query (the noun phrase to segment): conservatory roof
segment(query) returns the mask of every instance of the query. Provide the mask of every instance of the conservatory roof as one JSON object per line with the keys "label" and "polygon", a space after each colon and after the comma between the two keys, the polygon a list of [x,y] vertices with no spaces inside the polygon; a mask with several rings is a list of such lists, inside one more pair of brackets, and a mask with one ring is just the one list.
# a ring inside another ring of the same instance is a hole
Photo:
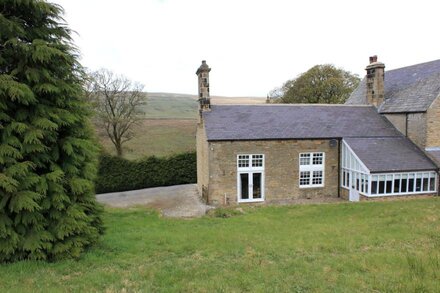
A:
{"label": "conservatory roof", "polygon": [[436,162],[440,169],[440,150],[433,150],[431,151],[427,151],[428,155]]}
{"label": "conservatory roof", "polygon": [[370,171],[371,173],[388,172],[424,171],[437,170],[437,166],[414,144],[408,139],[405,137],[401,136],[399,137],[371,137],[355,138],[351,137],[343,139],[347,144]]}

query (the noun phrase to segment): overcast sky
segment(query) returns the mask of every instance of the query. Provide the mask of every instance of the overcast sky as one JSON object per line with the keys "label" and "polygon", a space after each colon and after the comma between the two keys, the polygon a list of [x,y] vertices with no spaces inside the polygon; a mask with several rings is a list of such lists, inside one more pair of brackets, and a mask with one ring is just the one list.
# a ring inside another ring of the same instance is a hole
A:
{"label": "overcast sky", "polygon": [[377,54],[388,70],[432,60],[440,59],[440,25],[439,20],[440,0],[396,1],[374,0],[365,1],[323,0],[293,1],[283,0],[80,0],[48,0],[62,6],[65,10],[65,18],[70,28],[79,33],[74,39],[82,54],[81,63],[90,69],[107,68],[144,84],[147,91],[197,94],[196,69],[204,58],[212,69],[210,77],[211,94],[231,96],[265,96],[272,89],[317,64],[330,63],[362,76],[369,56]]}

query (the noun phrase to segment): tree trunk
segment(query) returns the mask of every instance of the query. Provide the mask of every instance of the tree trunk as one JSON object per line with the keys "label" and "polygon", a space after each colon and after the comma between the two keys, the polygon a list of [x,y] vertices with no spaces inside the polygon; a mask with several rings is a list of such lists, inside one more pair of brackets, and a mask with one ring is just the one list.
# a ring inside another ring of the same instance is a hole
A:
{"label": "tree trunk", "polygon": [[116,140],[115,143],[116,152],[118,157],[122,157],[123,155],[122,145],[120,141]]}

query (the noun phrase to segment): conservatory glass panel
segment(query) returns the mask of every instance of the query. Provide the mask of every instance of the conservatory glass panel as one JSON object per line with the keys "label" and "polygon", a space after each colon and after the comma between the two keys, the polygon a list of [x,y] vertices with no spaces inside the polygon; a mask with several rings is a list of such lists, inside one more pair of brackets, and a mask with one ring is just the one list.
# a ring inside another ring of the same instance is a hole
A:
{"label": "conservatory glass panel", "polygon": [[414,188],[415,178],[414,173],[410,173],[409,175],[408,173],[408,192],[414,192]]}
{"label": "conservatory glass panel", "polygon": [[377,175],[373,175],[372,177],[372,181],[371,194],[377,194],[378,192],[378,177]]}
{"label": "conservatory glass panel", "polygon": [[406,193],[408,190],[408,174],[402,174],[401,177],[401,193]]}
{"label": "conservatory glass panel", "polygon": [[430,182],[429,187],[430,185],[430,191],[435,191],[436,187],[435,189],[435,173],[430,173]]}
{"label": "conservatory glass panel", "polygon": [[417,173],[416,175],[415,184],[416,182],[416,187],[415,191],[417,192],[421,192],[422,190],[422,175],[421,173]]}
{"label": "conservatory glass panel", "polygon": [[385,192],[385,182],[386,176],[384,175],[379,175],[378,178],[378,193],[380,194],[384,194]]}
{"label": "conservatory glass panel", "polygon": [[429,173],[423,173],[422,190],[423,191],[429,191]]}
{"label": "conservatory glass panel", "polygon": [[385,186],[386,188],[385,193],[388,193],[386,194],[392,193],[393,177],[393,175],[386,175],[386,181]]}
{"label": "conservatory glass panel", "polygon": [[393,189],[394,187],[394,193],[398,193],[402,192],[400,190],[400,183],[401,175],[399,174],[395,174],[394,177],[394,184]]}

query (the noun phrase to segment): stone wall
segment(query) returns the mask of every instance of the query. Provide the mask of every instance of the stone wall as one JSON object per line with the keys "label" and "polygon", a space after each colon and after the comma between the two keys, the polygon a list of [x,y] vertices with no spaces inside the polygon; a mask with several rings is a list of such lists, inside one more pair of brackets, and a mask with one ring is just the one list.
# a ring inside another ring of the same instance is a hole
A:
{"label": "stone wall", "polygon": [[[237,204],[237,154],[265,154],[264,185],[265,202],[275,202],[278,200],[284,200],[308,198],[338,197],[338,170],[339,166],[338,157],[338,150],[339,146],[330,147],[329,140],[278,140],[274,141],[238,141],[210,142],[208,150],[209,154],[205,156],[210,158],[209,165],[209,203],[214,205]],[[314,188],[299,188],[299,152],[325,152],[324,187]]]}
{"label": "stone wall", "polygon": [[384,201],[403,200],[417,199],[424,198],[430,198],[434,196],[436,196],[436,194],[435,194],[429,193],[431,194],[421,194],[403,195],[383,196],[367,197],[363,195],[361,195],[360,200],[363,201]]}
{"label": "stone wall", "polygon": [[393,124],[396,129],[400,131],[403,135],[406,135],[406,114],[385,114],[384,116]]}
{"label": "stone wall", "polygon": [[[410,139],[418,146],[423,150],[427,145],[427,132],[429,123],[428,120],[434,120],[435,114],[440,115],[440,107],[437,109],[435,108],[431,110],[431,114],[427,113],[418,113],[396,114],[383,114],[394,126],[398,130],[404,135],[405,135]],[[431,132],[435,133],[435,130],[438,126],[440,130],[440,125],[431,124],[433,131]]]}
{"label": "stone wall", "polygon": [[347,200],[348,202],[349,198],[349,190],[345,188],[341,187],[340,188],[340,196],[341,198]]}
{"label": "stone wall", "polygon": [[426,147],[440,147],[440,97],[438,97],[431,105],[427,112],[427,126],[426,135],[427,133],[426,142]]}
{"label": "stone wall", "polygon": [[[422,149],[433,147],[440,147],[440,98],[437,98],[432,104],[426,113],[389,114],[384,115],[402,134],[406,135],[417,145]],[[409,122],[405,122],[407,118]],[[407,125],[408,129],[405,129]]]}
{"label": "stone wall", "polygon": [[[364,195],[360,194],[360,201],[383,201],[399,199],[399,200],[408,199],[431,197],[437,195],[436,193],[428,193],[426,194],[421,194],[403,195],[381,196],[368,197]],[[340,190],[340,197],[348,201],[349,199],[349,190],[341,187]]]}
{"label": "stone wall", "polygon": [[197,161],[197,184],[199,195],[203,197],[204,195],[203,187],[208,187],[209,181],[209,155],[208,148],[209,146],[206,137],[206,132],[204,126],[203,128],[203,123],[198,123],[197,128],[196,139]]}
{"label": "stone wall", "polygon": [[427,118],[426,120],[427,114],[425,113],[409,113],[407,114],[408,120],[407,124],[408,126],[407,133],[407,137],[410,139],[418,146],[422,149],[425,149],[426,143],[426,134]]}

